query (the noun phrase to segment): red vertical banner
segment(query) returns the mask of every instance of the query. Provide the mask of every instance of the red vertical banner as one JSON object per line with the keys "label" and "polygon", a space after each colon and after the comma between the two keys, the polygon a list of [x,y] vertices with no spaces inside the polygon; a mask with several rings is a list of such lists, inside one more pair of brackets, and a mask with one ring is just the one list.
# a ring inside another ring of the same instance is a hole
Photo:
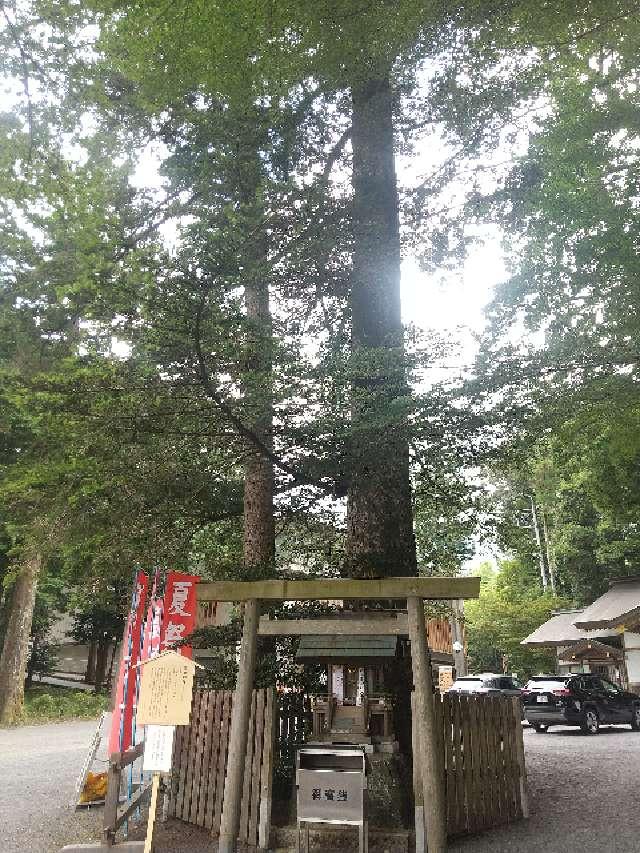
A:
{"label": "red vertical banner", "polygon": [[114,702],[109,740],[109,756],[120,751],[120,744],[122,720],[124,696],[124,686],[127,652],[129,641],[131,625],[131,616],[129,615],[124,631],[121,646],[120,660],[118,670],[118,674],[115,691]]}
{"label": "red vertical banner", "polygon": [[137,681],[135,668],[139,660],[141,648],[141,638],[148,581],[147,575],[143,572],[137,572],[130,610],[124,633],[121,656],[109,744],[109,754],[128,749],[131,744],[133,715]]}
{"label": "red vertical banner", "polygon": [[[164,600],[164,611],[160,639],[160,650],[164,651],[176,643],[185,639],[192,633],[195,627],[196,615],[196,586],[200,579],[199,576],[194,576],[173,572],[168,572]],[[192,658],[192,647],[184,645],[178,649],[183,656]]]}
{"label": "red vertical banner", "polygon": [[158,602],[156,598],[159,574],[157,569],[154,575],[153,585],[149,597],[146,617],[144,627],[141,656],[141,660],[145,661],[154,656],[153,649],[153,636],[156,613]]}

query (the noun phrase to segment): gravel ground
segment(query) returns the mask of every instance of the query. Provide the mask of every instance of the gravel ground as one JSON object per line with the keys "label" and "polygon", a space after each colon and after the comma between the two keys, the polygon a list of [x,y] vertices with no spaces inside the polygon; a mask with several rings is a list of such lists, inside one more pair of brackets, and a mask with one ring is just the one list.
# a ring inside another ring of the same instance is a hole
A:
{"label": "gravel ground", "polygon": [[0,729],[0,853],[57,853],[65,843],[97,839],[102,815],[102,809],[76,811],[71,804],[76,780],[96,728],[96,720],[86,720],[4,729]]}
{"label": "gravel ground", "polygon": [[[501,829],[453,842],[449,848],[452,853],[521,853],[540,850],[549,853],[636,853],[640,848],[640,733],[633,733],[626,727],[603,729],[597,737],[584,737],[579,731],[559,729],[540,736],[528,728],[524,732],[529,782],[530,819]],[[73,786],[96,724],[92,720],[0,730],[0,853],[57,853],[65,843],[97,839],[102,816],[102,809],[76,812],[70,805]],[[208,834],[171,820],[167,825],[157,824],[156,853],[210,853],[212,846]]]}
{"label": "gravel ground", "polygon": [[471,838],[462,839],[451,845],[449,850],[467,853],[514,853],[518,851],[553,853],[635,853],[640,849],[640,733],[631,732],[629,727],[605,728],[595,737],[585,736],[577,729],[552,729],[545,735],[525,728],[524,736],[529,786],[530,819]]}
{"label": "gravel ground", "polygon": [[[546,734],[537,734],[527,727],[524,732],[529,788],[530,818],[497,830],[452,842],[449,847],[451,853],[574,853],[637,853],[640,849],[640,733],[631,732],[628,727],[603,728],[597,737],[588,737],[573,729],[553,729]],[[206,835],[176,822],[169,822],[158,834],[158,853],[209,853]]]}

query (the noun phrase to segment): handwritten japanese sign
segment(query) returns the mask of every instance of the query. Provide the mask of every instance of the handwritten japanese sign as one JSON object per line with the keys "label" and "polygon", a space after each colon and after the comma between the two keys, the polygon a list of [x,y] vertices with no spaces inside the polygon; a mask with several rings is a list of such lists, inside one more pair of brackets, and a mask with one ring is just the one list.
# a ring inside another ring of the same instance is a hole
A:
{"label": "handwritten japanese sign", "polygon": [[173,745],[175,726],[163,725],[147,725],[145,731],[145,744],[143,762],[143,772],[148,773],[156,772],[167,773],[171,771]]}
{"label": "handwritten japanese sign", "polygon": [[175,652],[169,652],[153,659],[143,665],[137,714],[137,725],[186,725],[189,721],[195,665],[191,660],[182,656]]}
{"label": "handwritten japanese sign", "polygon": [[352,772],[311,771],[299,770],[298,777],[297,815],[299,821],[327,821],[345,823],[358,823],[364,819],[364,774]]}

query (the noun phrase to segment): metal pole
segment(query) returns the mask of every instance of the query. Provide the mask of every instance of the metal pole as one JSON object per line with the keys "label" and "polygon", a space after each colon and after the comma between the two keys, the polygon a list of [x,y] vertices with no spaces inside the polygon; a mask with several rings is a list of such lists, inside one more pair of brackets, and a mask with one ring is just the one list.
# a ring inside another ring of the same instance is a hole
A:
{"label": "metal pole", "polygon": [[464,603],[462,599],[452,600],[452,614],[451,621],[454,664],[456,669],[456,677],[463,677],[467,675],[467,667],[466,654],[464,644],[464,635],[462,626],[462,622]]}
{"label": "metal pole", "polygon": [[218,853],[235,853],[240,824],[240,817],[251,702],[256,658],[258,619],[258,600],[252,599],[247,601],[244,607],[244,619],[239,661],[238,679],[233,699],[233,707],[228,752],[228,760],[219,838]]}
{"label": "metal pole", "polygon": [[446,849],[446,817],[442,754],[442,740],[436,728],[432,677],[430,661],[428,656],[423,599],[410,596],[407,600],[415,700],[415,711],[418,723],[418,739],[421,765],[427,848],[430,853],[443,853]]}

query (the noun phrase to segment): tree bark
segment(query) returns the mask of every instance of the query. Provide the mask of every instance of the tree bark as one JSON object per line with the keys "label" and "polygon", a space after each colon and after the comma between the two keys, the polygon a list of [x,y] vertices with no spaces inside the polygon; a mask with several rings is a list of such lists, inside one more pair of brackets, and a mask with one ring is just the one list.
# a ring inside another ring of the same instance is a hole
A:
{"label": "tree bark", "polygon": [[404,405],[409,395],[406,377],[404,345],[400,306],[400,251],[398,199],[394,159],[392,96],[388,75],[352,86],[353,120],[353,193],[354,248],[351,293],[352,351],[355,374],[352,389],[352,438],[349,450],[349,484],[347,514],[347,572],[353,576],[368,577],[392,575],[410,576],[417,573],[409,463],[409,450]]}
{"label": "tree bark", "polygon": [[452,646],[459,644],[462,648],[459,650],[453,649],[454,664],[456,669],[456,677],[463,677],[467,675],[467,663],[465,645],[465,639],[463,619],[464,617],[464,599],[452,600],[451,632],[452,642]]}
{"label": "tree bark", "polygon": [[24,683],[29,653],[29,643],[36,595],[38,576],[41,565],[41,555],[35,555],[23,563],[13,588],[10,609],[0,663],[0,724],[11,724],[19,718],[22,712],[24,701]]}
{"label": "tree bark", "polygon": [[535,496],[532,494],[530,496],[532,522],[536,544],[539,562],[541,580],[543,592],[547,592],[548,586],[548,569],[546,561],[546,555],[543,547],[538,518]]}
{"label": "tree bark", "polygon": [[555,596],[556,592],[556,578],[555,559],[552,550],[548,530],[546,511],[543,506],[542,511],[542,527],[545,544],[546,559],[549,575],[549,579],[552,591]]}
{"label": "tree bark", "polygon": [[101,690],[104,686],[107,667],[108,655],[111,641],[103,639],[96,644],[96,655],[94,681],[93,681],[96,691]]}
{"label": "tree bark", "polygon": [[[255,275],[249,277],[245,284],[245,303],[249,334],[247,349],[245,389],[245,402],[250,413],[251,429],[267,447],[271,448],[273,443],[272,366],[272,329],[268,285],[263,277],[264,271],[258,268]],[[272,462],[249,446],[245,460],[244,508],[244,564],[250,567],[262,566],[267,569],[273,565],[275,553],[274,496],[274,472]]]}
{"label": "tree bark", "polygon": [[[262,117],[250,108],[245,116],[244,131],[244,144],[238,150],[233,173],[238,178],[236,189],[247,221],[251,223],[253,236],[245,243],[242,260],[244,271],[244,291],[247,332],[243,362],[243,384],[245,421],[263,445],[272,450],[273,445],[273,335],[267,272],[268,239],[260,195],[264,168],[260,155],[261,147],[264,143],[262,132]],[[273,567],[275,554],[274,496],[274,474],[273,463],[257,450],[253,444],[247,444],[244,466],[244,565],[250,568],[263,567],[268,574]]]}
{"label": "tree bark", "polygon": [[88,648],[87,665],[84,680],[86,684],[94,684],[95,679],[97,648],[96,642],[92,640],[89,643]]}
{"label": "tree bark", "polygon": [[113,671],[116,657],[118,650],[118,643],[114,641],[112,651],[110,657],[108,668],[106,675],[106,684],[111,688],[114,682],[113,679]]}

